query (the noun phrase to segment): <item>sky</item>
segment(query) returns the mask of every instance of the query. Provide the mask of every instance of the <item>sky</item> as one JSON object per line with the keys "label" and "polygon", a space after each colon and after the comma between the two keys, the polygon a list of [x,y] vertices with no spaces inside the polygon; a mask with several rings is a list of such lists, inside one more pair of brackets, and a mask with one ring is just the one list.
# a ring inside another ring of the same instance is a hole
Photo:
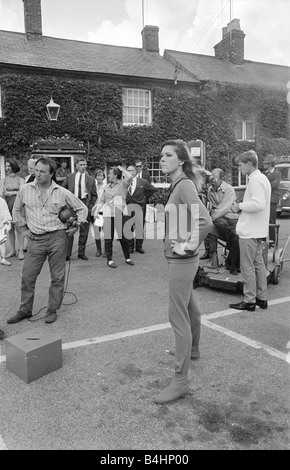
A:
{"label": "sky", "polygon": [[[141,48],[142,44],[141,32],[144,25],[154,25],[159,27],[159,40],[160,54],[163,55],[164,48],[213,56],[215,52],[213,48],[222,38],[222,27],[226,26],[230,20],[236,18],[240,19],[240,25],[245,34],[245,59],[256,61],[290,66],[290,0],[142,0],[42,0],[42,35],[54,37],[100,43]],[[0,30],[24,32],[23,0],[0,0]]]}

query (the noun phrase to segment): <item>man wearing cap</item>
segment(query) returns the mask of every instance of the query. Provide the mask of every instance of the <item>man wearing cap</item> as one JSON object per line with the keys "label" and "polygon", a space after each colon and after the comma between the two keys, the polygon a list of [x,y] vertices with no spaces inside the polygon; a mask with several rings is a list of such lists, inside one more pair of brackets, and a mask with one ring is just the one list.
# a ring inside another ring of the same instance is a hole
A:
{"label": "man wearing cap", "polygon": [[[269,224],[276,224],[276,214],[277,206],[279,199],[278,186],[280,182],[282,177],[281,173],[277,170],[275,170],[275,159],[273,155],[267,155],[263,162],[263,166],[265,174],[269,180],[271,187],[271,196],[270,213]],[[276,239],[276,231],[274,227],[269,227],[269,246],[272,247],[275,245]]]}

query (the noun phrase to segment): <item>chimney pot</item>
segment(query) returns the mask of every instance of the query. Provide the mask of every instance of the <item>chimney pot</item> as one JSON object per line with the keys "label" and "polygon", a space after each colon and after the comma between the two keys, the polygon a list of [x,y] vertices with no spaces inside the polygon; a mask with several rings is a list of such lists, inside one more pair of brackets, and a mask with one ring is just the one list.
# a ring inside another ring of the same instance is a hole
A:
{"label": "chimney pot", "polygon": [[242,29],[240,27],[240,20],[238,19],[233,19],[232,21],[227,24],[227,31],[230,32],[232,30],[238,30]]}
{"label": "chimney pot", "polygon": [[242,65],[244,62],[244,40],[245,34],[240,28],[240,19],[234,19],[226,25],[228,26],[222,28],[222,39],[219,43],[214,46],[215,53],[215,57],[228,60],[232,63],[236,65]]}
{"label": "chimney pot", "polygon": [[155,52],[159,53],[159,37],[158,33],[159,31],[159,27],[155,26],[146,25],[142,31],[141,33],[142,35],[142,48],[146,51],[151,52]]}
{"label": "chimney pot", "polygon": [[41,0],[23,0],[24,6],[24,15],[25,31],[26,37],[28,41],[33,40],[42,40],[42,29],[41,6]]}

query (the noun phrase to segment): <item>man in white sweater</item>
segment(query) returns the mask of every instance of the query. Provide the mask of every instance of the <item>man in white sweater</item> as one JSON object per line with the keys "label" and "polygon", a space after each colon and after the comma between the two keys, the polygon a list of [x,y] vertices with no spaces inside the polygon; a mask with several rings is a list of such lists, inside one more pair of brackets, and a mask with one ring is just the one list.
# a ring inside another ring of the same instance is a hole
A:
{"label": "man in white sweater", "polygon": [[266,300],[267,294],[267,276],[262,254],[262,241],[268,236],[271,192],[271,186],[267,177],[258,170],[258,158],[255,151],[250,150],[243,153],[235,159],[242,174],[250,176],[248,182],[244,195],[243,202],[233,205],[231,209],[234,213],[240,212],[240,216],[236,228],[236,232],[239,236],[240,256],[240,267],[244,282],[243,292],[244,294],[244,301],[234,304],[230,304],[230,307],[240,310],[245,310],[254,311],[256,306],[266,309],[268,305]]}

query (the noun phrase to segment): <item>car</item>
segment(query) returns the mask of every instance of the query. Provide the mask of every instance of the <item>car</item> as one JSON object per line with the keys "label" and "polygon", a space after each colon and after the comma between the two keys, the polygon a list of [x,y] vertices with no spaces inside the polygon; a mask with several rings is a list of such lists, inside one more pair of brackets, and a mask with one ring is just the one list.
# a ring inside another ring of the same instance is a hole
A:
{"label": "car", "polygon": [[280,182],[278,187],[279,197],[279,201],[277,205],[277,216],[279,217],[282,213],[287,212],[285,213],[290,213],[290,156],[283,157],[279,157],[275,166],[275,169],[281,172],[282,178]]}

